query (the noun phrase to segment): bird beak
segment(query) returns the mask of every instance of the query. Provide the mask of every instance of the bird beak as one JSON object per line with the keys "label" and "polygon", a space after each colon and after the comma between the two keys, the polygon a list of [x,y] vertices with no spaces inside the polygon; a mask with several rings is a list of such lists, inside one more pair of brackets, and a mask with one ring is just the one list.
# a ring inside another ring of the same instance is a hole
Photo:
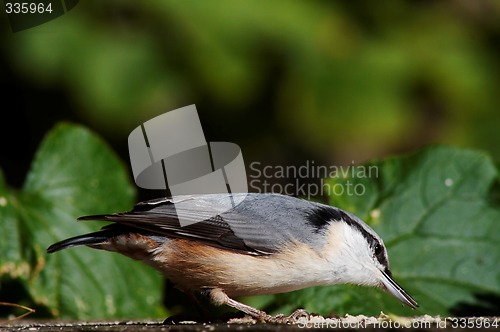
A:
{"label": "bird beak", "polygon": [[382,279],[383,286],[388,292],[399,300],[413,309],[415,309],[419,306],[415,300],[400,286],[396,283],[388,273],[381,271],[383,276]]}

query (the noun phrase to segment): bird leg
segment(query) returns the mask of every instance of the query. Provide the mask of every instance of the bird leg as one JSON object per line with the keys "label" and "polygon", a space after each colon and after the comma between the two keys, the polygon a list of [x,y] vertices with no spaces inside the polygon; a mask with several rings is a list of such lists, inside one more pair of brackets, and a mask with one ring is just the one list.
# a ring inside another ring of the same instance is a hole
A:
{"label": "bird leg", "polygon": [[272,321],[273,317],[262,311],[242,303],[235,300],[229,298],[223,290],[219,288],[214,288],[212,289],[207,289],[205,293],[215,305],[227,305],[243,312],[251,316],[259,321],[267,322]]}
{"label": "bird leg", "polygon": [[218,288],[211,289],[207,289],[205,293],[215,305],[227,305],[243,312],[249,315],[254,318],[258,321],[272,323],[289,324],[296,323],[299,318],[304,317],[309,318],[309,313],[302,309],[298,309],[294,311],[291,315],[287,316],[282,315],[272,316],[269,315],[263,311],[257,309],[242,303],[230,298],[222,289]]}

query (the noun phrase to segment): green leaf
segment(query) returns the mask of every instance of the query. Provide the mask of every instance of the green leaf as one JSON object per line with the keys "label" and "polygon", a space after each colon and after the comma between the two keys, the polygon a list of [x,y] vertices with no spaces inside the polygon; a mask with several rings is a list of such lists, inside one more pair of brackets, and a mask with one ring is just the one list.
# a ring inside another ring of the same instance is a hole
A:
{"label": "green leaf", "polygon": [[9,192],[4,181],[3,174],[0,169],[0,254],[0,276],[6,276],[12,279],[20,278],[22,277],[27,278],[29,273],[30,268],[28,264],[22,260],[21,248],[22,245],[17,221],[17,217],[13,205],[15,199]]}
{"label": "green leaf", "polygon": [[[397,300],[380,290],[360,286],[342,285],[313,288],[277,296],[276,311],[287,310],[289,303],[323,314],[377,314],[381,311],[402,315],[431,314],[450,315],[450,309],[460,303],[478,304],[476,294],[500,295],[500,208],[496,199],[499,194],[498,172],[491,158],[479,152],[442,146],[428,148],[413,155],[389,159],[359,167],[346,178],[334,178],[327,181],[327,188],[353,188],[358,184],[358,194],[345,190],[342,196],[330,196],[331,204],[352,212],[369,223],[384,240],[388,251],[394,278],[420,303],[420,308],[414,311],[401,305]],[[371,175],[367,170],[372,166]]]}
{"label": "green leaf", "polygon": [[[9,238],[10,244],[0,244],[8,249],[9,256],[0,265],[4,270],[6,265],[16,267],[15,262],[22,262],[21,267],[29,263],[29,273],[22,274],[20,278],[36,303],[46,306],[53,315],[72,318],[155,317],[161,314],[160,303],[162,291],[160,276],[153,270],[118,254],[104,252],[82,247],[47,255],[45,250],[51,244],[69,237],[98,230],[104,224],[95,222],[76,223],[75,219],[82,215],[117,212],[130,209],[133,205],[135,192],[124,166],[103,141],[82,127],[70,124],[59,124],[47,135],[37,152],[23,189],[19,194],[7,199],[7,205],[0,209],[0,229],[17,228],[22,236]],[[4,188],[0,184],[0,197],[8,197]]]}

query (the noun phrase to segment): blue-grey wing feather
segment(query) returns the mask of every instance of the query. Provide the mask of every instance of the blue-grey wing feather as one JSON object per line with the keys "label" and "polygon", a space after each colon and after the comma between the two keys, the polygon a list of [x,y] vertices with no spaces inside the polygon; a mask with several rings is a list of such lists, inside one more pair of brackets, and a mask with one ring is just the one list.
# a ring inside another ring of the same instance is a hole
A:
{"label": "blue-grey wing feather", "polygon": [[[319,246],[323,243],[312,242],[312,233],[322,231],[321,224],[312,222],[314,215],[318,209],[337,209],[321,204],[278,194],[232,194],[236,199],[240,195],[245,195],[243,200],[233,208],[221,213],[217,207],[227,200],[227,195],[219,194],[178,196],[174,199],[170,198],[157,199],[140,203],[130,212],[108,215],[83,217],[79,219],[92,219],[113,221],[119,225],[138,228],[169,237],[187,238],[206,243],[210,245],[256,255],[272,254],[278,251],[282,245],[295,240],[314,246]],[[176,214],[180,211],[184,220],[192,220],[196,223],[181,227]],[[106,227],[118,227],[112,225]]]}

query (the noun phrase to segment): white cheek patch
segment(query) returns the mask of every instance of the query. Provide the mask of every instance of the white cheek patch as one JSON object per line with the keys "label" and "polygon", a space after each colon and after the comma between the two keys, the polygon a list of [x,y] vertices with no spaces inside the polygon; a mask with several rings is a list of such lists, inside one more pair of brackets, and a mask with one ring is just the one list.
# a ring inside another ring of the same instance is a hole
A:
{"label": "white cheek patch", "polygon": [[354,228],[344,222],[340,221],[331,224],[327,234],[328,238],[327,244],[324,249],[325,255],[331,267],[331,274],[336,276],[338,282],[359,284],[375,286],[379,286],[379,263],[375,261],[372,250],[369,244],[362,234]]}
{"label": "white cheek patch", "polygon": [[369,258],[372,254],[369,245],[364,237],[357,231],[348,225],[342,222],[343,238],[343,242],[348,249],[349,255],[358,260],[365,260],[365,258]]}

